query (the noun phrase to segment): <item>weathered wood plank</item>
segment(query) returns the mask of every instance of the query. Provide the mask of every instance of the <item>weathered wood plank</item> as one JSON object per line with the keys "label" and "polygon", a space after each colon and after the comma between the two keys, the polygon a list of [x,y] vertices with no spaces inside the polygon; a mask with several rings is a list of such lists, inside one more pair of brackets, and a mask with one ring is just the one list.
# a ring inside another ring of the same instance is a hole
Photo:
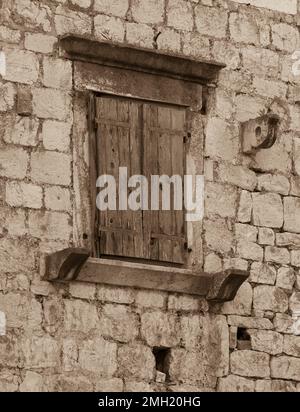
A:
{"label": "weathered wood plank", "polygon": [[91,217],[90,230],[92,254],[94,256],[98,256],[99,252],[99,248],[98,235],[96,232],[99,222],[99,215],[96,208],[96,183],[98,167],[97,138],[94,119],[95,119],[95,96],[92,94],[89,95],[88,110],[88,121],[89,143],[89,170],[90,188],[91,210]]}

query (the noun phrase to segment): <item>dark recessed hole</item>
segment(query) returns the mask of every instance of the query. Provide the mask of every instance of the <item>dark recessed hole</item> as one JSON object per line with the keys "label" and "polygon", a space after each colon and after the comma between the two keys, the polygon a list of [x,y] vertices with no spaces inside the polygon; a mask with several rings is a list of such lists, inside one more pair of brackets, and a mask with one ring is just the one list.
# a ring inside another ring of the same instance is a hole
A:
{"label": "dark recessed hole", "polygon": [[84,240],[88,239],[88,234],[84,233],[83,233],[82,237]]}
{"label": "dark recessed hole", "polygon": [[204,86],[202,89],[202,105],[200,111],[200,112],[202,115],[206,115],[208,110],[208,99],[209,95],[208,88]]}
{"label": "dark recessed hole", "polygon": [[167,376],[168,374],[168,358],[170,353],[170,349],[168,348],[154,347],[153,349],[153,353],[155,358],[156,364],[156,370],[166,374]]}
{"label": "dark recessed hole", "polygon": [[237,332],[237,340],[250,341],[250,336],[245,328],[238,327]]}
{"label": "dark recessed hole", "polygon": [[251,338],[249,334],[245,328],[238,328],[237,331],[237,349],[242,350],[250,350],[251,348]]}
{"label": "dark recessed hole", "polygon": [[260,126],[256,127],[255,131],[256,137],[260,137],[261,136],[262,130]]}

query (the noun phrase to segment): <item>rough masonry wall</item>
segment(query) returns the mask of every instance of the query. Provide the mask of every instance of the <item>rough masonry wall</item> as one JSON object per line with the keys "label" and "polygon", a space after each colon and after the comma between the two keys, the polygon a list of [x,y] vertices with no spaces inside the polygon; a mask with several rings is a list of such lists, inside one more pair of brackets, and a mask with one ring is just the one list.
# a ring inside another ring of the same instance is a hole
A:
{"label": "rough masonry wall", "polygon": [[[300,390],[300,338],[292,333],[292,314],[300,307],[300,77],[292,74],[292,53],[300,48],[297,9],[297,1],[147,0],[42,0],[1,0],[0,5],[0,48],[6,53],[7,73],[0,80],[0,177],[1,266],[0,289],[0,309],[7,317],[6,336],[0,336],[0,391],[50,390],[156,390],[291,391]],[[202,58],[214,59],[228,64],[220,75],[218,88],[210,92],[207,116],[202,117],[205,130],[206,215],[203,244],[206,271],[214,272],[230,266],[251,269],[250,281],[243,285],[234,302],[209,308],[205,301],[186,296],[80,284],[57,286],[41,281],[43,253],[72,246],[72,206],[74,199],[72,169],[72,63],[58,58],[56,37],[69,32]],[[270,108],[282,117],[279,141],[270,149],[260,151],[254,157],[241,154],[240,123],[266,112]],[[171,347],[167,361],[168,381],[163,383],[164,375],[156,374],[153,347]],[[27,118],[16,114],[28,91],[32,92],[32,115]]]}

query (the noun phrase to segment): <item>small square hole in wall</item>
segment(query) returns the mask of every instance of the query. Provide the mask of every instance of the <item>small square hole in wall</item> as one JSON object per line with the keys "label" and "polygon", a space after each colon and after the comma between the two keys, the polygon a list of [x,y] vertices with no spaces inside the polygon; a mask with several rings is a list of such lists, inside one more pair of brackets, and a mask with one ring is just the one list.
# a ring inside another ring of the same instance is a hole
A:
{"label": "small square hole in wall", "polygon": [[237,332],[237,348],[241,350],[246,349],[251,349],[251,338],[249,334],[245,328],[238,327]]}
{"label": "small square hole in wall", "polygon": [[155,358],[156,364],[156,371],[160,372],[168,376],[169,369],[168,360],[170,353],[170,348],[158,347],[154,347],[153,349],[153,353]]}

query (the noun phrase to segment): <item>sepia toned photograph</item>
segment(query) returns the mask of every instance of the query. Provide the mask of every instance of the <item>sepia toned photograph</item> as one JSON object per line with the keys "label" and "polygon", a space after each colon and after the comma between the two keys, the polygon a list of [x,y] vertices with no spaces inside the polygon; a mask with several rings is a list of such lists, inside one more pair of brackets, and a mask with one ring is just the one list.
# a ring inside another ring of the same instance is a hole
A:
{"label": "sepia toned photograph", "polygon": [[[31,406],[35,399],[55,407],[59,398],[35,398],[37,393],[74,393],[65,399],[70,408],[90,409],[113,408],[120,410],[165,407],[213,409],[233,402],[240,408],[260,393],[300,393],[300,0],[0,0],[0,399]],[[251,394],[239,399],[237,393]]]}

